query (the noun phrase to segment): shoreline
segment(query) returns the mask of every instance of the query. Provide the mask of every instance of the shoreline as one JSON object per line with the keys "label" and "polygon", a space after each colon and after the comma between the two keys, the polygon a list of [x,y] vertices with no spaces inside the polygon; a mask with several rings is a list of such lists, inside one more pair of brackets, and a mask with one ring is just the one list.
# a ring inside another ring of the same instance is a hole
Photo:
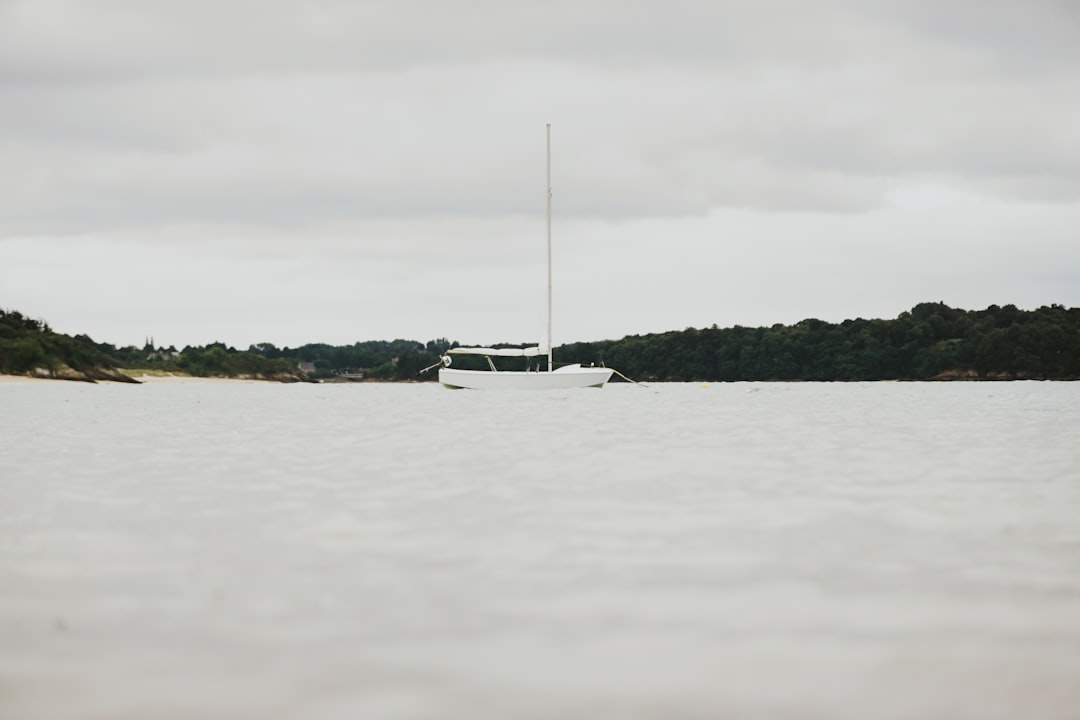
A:
{"label": "shoreline", "polygon": [[125,373],[141,384],[186,384],[245,383],[276,382],[247,378],[215,377],[200,377],[170,374],[164,375],[141,375]]}
{"label": "shoreline", "polygon": [[[832,381],[782,380],[760,381],[678,381],[672,384],[692,384],[696,383],[729,384],[770,382],[775,383],[856,383],[860,382],[875,383],[942,383],[946,384],[961,383],[1040,382],[1078,382],[1080,378],[1061,378],[1053,379],[988,377],[980,378],[968,376],[944,376],[923,380],[897,379],[865,381]],[[141,374],[137,371],[121,372],[137,382],[131,384],[201,384],[248,383],[295,384],[273,379],[259,379],[248,377],[201,377],[168,373],[164,374]],[[75,378],[33,376],[0,374],[0,385],[33,384],[55,382],[70,382],[92,384],[107,384],[114,381],[100,380],[95,383]],[[308,384],[414,384],[416,381],[397,381],[366,380],[358,382],[313,383]],[[648,381],[656,384],[670,381],[654,381]]]}
{"label": "shoreline", "polygon": [[[139,384],[188,384],[245,383],[279,382],[271,380],[259,380],[248,378],[211,377],[200,377],[184,375],[167,374],[163,375],[142,375],[134,373],[125,373]],[[92,384],[105,384],[110,381],[99,381],[95,383],[70,378],[36,377],[25,375],[16,375],[0,374],[0,384],[8,385],[21,384],[34,384],[60,382]]]}

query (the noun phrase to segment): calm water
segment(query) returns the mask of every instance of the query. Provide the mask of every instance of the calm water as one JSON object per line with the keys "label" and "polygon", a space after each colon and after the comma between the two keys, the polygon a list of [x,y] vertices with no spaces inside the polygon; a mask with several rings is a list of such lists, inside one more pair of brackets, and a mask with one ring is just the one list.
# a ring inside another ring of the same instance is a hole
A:
{"label": "calm water", "polygon": [[1080,718],[1080,383],[938,384],[765,384],[625,386],[554,394],[453,392],[431,385],[154,384],[131,386],[45,383],[0,385],[0,718],[214,719],[219,718],[537,718],[980,718]]}

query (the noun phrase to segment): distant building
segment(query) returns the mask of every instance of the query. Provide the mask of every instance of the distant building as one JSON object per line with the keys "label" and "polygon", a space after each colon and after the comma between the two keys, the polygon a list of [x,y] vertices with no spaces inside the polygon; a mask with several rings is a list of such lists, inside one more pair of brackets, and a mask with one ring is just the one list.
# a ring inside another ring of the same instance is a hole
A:
{"label": "distant building", "polygon": [[311,362],[298,362],[297,366],[299,371],[306,373],[311,373],[316,371],[315,363]]}
{"label": "distant building", "polygon": [[168,361],[180,357],[181,353],[173,346],[166,348],[157,348],[153,336],[146,337],[143,351],[147,352],[146,359],[149,361],[159,360],[160,361]]}

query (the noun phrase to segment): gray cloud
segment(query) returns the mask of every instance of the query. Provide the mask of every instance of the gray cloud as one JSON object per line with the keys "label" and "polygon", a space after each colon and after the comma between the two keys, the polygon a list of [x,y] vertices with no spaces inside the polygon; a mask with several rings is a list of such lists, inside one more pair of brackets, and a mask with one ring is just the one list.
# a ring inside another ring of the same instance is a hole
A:
{"label": "gray cloud", "polygon": [[[466,286],[527,287],[543,220],[543,122],[554,122],[557,229],[566,254],[582,246],[588,272],[576,280],[599,293],[597,277],[652,330],[714,320],[738,302],[704,276],[684,277],[668,262],[651,295],[628,303],[641,253],[698,253],[698,267],[719,267],[740,254],[760,274],[771,256],[798,259],[776,282],[792,289],[771,300],[728,278],[778,320],[812,311],[810,281],[798,272],[850,220],[869,238],[831,266],[851,275],[843,302],[858,315],[857,298],[889,285],[893,294],[876,306],[898,311],[938,288],[968,287],[955,301],[1013,302],[1020,286],[1033,301],[1064,302],[1076,255],[1055,223],[1073,223],[1080,199],[1080,15],[1072,1],[887,2],[882,0],[630,3],[566,0],[523,7],[486,0],[463,2],[148,2],[144,0],[0,1],[0,243],[0,303],[44,303],[30,276],[82,243],[98,248],[99,261],[149,263],[179,284],[200,277],[221,306],[245,305],[209,275],[234,273],[263,306],[276,285],[251,276],[253,262],[284,283],[290,266],[309,313],[342,323],[334,309],[349,298],[317,277],[344,266],[371,286],[354,298],[367,304],[406,286],[415,298],[398,326],[453,333],[454,312],[434,310],[445,296],[480,319],[493,308]],[[969,232],[978,232],[988,257],[1007,257],[1006,229],[1024,234],[1025,254],[1042,262],[1008,283],[1009,264],[961,283]],[[899,264],[882,241],[904,226],[910,254],[936,253],[956,274],[905,266],[897,282],[861,282]],[[963,224],[970,214],[1027,218],[1028,226]],[[927,231],[921,219],[960,223],[956,236]],[[170,303],[155,300],[154,317],[171,317]],[[416,317],[441,318],[433,328]]]}

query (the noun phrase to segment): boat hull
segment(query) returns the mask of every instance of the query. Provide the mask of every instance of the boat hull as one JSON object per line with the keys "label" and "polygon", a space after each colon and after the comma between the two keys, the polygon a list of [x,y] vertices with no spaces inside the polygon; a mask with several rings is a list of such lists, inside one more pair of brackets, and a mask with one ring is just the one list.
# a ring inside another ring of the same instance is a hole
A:
{"label": "boat hull", "polygon": [[570,365],[552,372],[492,371],[480,371],[443,368],[439,370],[439,381],[445,386],[452,389],[514,390],[557,390],[590,387],[602,387],[610,378],[613,371],[607,368],[596,367],[586,368],[579,365]]}

